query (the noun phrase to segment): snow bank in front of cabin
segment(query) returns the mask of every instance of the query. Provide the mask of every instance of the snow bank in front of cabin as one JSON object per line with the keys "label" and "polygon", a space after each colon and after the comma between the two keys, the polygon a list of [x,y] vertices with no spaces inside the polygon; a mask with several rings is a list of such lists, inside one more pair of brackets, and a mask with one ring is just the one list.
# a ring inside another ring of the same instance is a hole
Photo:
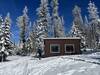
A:
{"label": "snow bank in front of cabin", "polygon": [[[100,75],[100,65],[95,63],[92,63],[93,60],[94,61],[98,62],[100,61],[96,59],[92,59],[91,57],[88,56],[90,55],[74,55],[70,56],[60,56],[54,57],[44,58],[41,60],[37,60],[39,59],[31,57],[27,57],[11,56],[7,58],[14,61],[3,62],[5,63],[0,63],[0,75]],[[87,60],[90,61],[91,61],[91,62],[87,62]],[[82,60],[77,60],[77,59],[81,59]],[[80,61],[83,60],[85,61]]]}

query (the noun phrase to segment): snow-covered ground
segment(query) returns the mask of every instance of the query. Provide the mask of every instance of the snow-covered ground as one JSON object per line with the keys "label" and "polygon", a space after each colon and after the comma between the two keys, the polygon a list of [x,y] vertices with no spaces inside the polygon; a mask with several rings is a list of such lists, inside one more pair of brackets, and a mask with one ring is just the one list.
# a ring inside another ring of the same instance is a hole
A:
{"label": "snow-covered ground", "polygon": [[84,55],[80,55],[64,56],[60,56],[54,57],[44,58],[41,60],[36,59],[38,58],[30,57],[31,56],[27,57],[13,56],[8,57],[8,58],[10,61],[2,63],[0,63],[0,75],[100,75],[100,63],[99,56],[100,58],[100,53],[92,53],[94,54]]}

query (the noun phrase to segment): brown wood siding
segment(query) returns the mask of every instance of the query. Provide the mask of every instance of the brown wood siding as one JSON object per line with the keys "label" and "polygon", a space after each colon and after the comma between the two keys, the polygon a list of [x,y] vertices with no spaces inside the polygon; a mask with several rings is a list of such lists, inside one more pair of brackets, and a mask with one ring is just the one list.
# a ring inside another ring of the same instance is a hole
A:
{"label": "brown wood siding", "polygon": [[[47,57],[51,56],[60,55],[73,54],[80,54],[81,53],[80,48],[80,39],[44,39],[45,45],[44,49],[45,53],[46,58]],[[60,46],[60,53],[50,53],[50,44],[59,44]],[[65,44],[74,44],[75,52],[76,53],[65,53]]]}

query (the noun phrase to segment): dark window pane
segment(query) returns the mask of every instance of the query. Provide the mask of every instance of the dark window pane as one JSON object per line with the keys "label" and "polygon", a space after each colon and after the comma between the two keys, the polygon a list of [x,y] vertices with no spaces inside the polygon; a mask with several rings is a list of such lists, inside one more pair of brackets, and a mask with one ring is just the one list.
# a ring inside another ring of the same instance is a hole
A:
{"label": "dark window pane", "polygon": [[66,45],[66,52],[73,52],[74,50],[73,45]]}
{"label": "dark window pane", "polygon": [[59,46],[58,45],[54,45],[54,47],[52,44],[51,48],[51,52],[59,52]]}

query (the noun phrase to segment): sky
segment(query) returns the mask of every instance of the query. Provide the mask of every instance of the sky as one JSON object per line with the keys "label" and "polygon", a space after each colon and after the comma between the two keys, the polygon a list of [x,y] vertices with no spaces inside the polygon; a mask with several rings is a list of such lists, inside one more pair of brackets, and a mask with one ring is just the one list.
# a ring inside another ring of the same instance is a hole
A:
{"label": "sky", "polygon": [[[9,11],[12,20],[11,29],[12,34],[13,34],[11,38],[12,38],[12,41],[15,41],[17,44],[19,40],[19,29],[17,24],[16,23],[16,19],[17,17],[22,15],[22,12],[25,6],[29,7],[28,8],[28,15],[30,19],[31,22],[33,23],[37,17],[36,12],[37,14],[36,9],[38,8],[40,4],[40,0],[0,0],[0,13],[4,19],[6,15]],[[66,34],[71,28],[73,19],[72,10],[76,4],[77,5],[81,8],[81,11],[83,19],[84,19],[85,14],[87,16],[88,16],[88,12],[87,10],[88,4],[90,0],[63,0],[59,0],[59,15],[64,17],[65,24],[64,26]],[[91,0],[91,1],[95,3],[98,8],[99,13],[100,11],[100,0]],[[50,7],[50,2],[49,5]],[[52,0],[48,0],[50,1]]]}

